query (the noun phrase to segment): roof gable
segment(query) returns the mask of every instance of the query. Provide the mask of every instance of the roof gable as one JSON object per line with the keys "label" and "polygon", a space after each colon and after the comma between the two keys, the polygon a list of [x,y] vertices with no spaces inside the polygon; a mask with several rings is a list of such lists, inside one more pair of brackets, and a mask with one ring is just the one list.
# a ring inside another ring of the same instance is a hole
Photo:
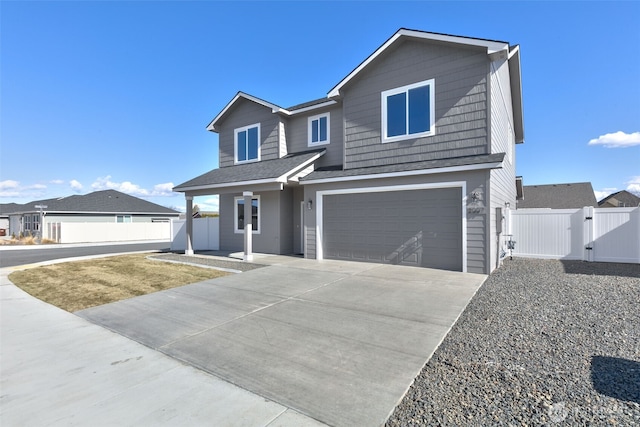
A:
{"label": "roof gable", "polygon": [[[625,190],[623,190],[612,194],[604,198],[598,202],[598,205],[601,206],[612,200],[612,199],[628,207],[633,207],[640,206],[640,197],[637,196]],[[618,203],[615,204],[618,205]]]}
{"label": "roof gable", "polygon": [[409,37],[423,40],[427,40],[467,46],[483,47],[487,49],[487,55],[501,51],[508,50],[509,44],[505,42],[450,35],[413,30],[401,28],[390,38],[336,85],[328,93],[329,98],[340,97],[340,90],[366,68],[378,57],[398,42],[400,39]]}
{"label": "roof gable", "polygon": [[593,189],[590,182],[585,182],[581,183],[573,183],[523,186],[523,199],[517,202],[517,208],[540,208],[563,209],[581,208],[586,206],[597,207],[597,203]]}

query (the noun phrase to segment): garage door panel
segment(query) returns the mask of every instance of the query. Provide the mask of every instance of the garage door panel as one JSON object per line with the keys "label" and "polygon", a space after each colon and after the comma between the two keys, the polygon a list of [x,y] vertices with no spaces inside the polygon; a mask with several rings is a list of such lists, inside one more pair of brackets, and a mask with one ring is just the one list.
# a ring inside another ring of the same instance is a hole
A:
{"label": "garage door panel", "polygon": [[462,220],[461,207],[462,197],[460,188],[445,189],[414,190],[386,192],[328,195],[324,196],[323,204],[327,207],[323,211],[323,245],[325,257],[330,258],[441,268],[462,271]]}

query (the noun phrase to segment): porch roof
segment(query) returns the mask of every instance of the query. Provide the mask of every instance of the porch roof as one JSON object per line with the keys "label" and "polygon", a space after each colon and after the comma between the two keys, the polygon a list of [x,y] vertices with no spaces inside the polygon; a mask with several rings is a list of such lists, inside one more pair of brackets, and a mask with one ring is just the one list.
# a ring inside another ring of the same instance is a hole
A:
{"label": "porch roof", "polygon": [[300,179],[301,184],[306,184],[326,182],[389,177],[408,175],[415,175],[466,171],[473,170],[498,168],[502,167],[502,162],[506,153],[489,154],[443,159],[419,161],[417,162],[386,165],[340,170],[317,170]]}
{"label": "porch roof", "polygon": [[289,154],[280,159],[266,160],[214,169],[173,188],[173,191],[180,192],[221,189],[231,187],[276,183],[285,184],[292,179],[298,176],[316,160],[326,152],[325,148],[298,153]]}

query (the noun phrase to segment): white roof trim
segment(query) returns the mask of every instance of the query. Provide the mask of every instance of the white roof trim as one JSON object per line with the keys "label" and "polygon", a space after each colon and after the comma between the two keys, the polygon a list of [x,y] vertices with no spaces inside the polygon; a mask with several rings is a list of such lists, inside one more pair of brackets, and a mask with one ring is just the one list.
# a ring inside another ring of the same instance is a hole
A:
{"label": "white roof trim", "polygon": [[207,127],[207,130],[212,131],[216,131],[215,125],[218,120],[225,115],[228,110],[241,98],[243,98],[264,106],[271,109],[273,113],[283,113],[288,115],[292,114],[289,111],[269,102],[263,100],[254,96],[247,94],[243,92],[238,92],[234,97],[215,118],[211,121]]}
{"label": "white roof trim", "polygon": [[337,104],[337,101],[333,100],[328,100],[324,102],[299,109],[293,110],[287,110],[290,116],[291,115],[295,115],[297,114],[306,112]]}
{"label": "white roof trim", "polygon": [[401,37],[411,37],[435,41],[481,47],[485,47],[488,55],[503,50],[508,50],[509,46],[508,43],[478,39],[448,35],[425,32],[405,29],[401,29],[389,39],[355,69],[348,75],[344,78],[328,93],[328,97],[332,98],[340,96],[340,89],[351,80],[381,54]]}
{"label": "white roof trim", "polygon": [[286,172],[278,177],[244,181],[240,181],[216,184],[211,184],[188,187],[181,188],[177,192],[185,193],[192,191],[220,188],[255,185],[277,183],[285,184],[290,181],[289,177],[294,176],[309,165],[311,164],[321,156],[324,155],[324,151],[318,153],[309,159]]}
{"label": "white roof trim", "polygon": [[420,175],[426,175],[443,173],[460,172],[487,169],[494,169],[502,167],[502,162],[494,162],[460,166],[456,166],[428,169],[423,169],[407,171],[373,174],[348,176],[301,181],[300,185],[306,185],[339,182],[363,180],[391,178]]}

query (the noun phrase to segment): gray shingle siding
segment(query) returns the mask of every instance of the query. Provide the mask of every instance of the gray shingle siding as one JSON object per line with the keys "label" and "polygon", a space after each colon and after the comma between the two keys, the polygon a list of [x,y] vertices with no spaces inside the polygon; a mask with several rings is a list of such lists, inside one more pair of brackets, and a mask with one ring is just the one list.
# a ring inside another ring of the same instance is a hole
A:
{"label": "gray shingle siding", "polygon": [[327,109],[316,110],[303,114],[290,117],[287,122],[288,148],[290,153],[301,152],[316,148],[308,146],[308,118],[310,117],[329,112],[330,116],[330,143],[325,145],[319,145],[317,148],[323,147],[326,151],[325,155],[315,163],[317,167],[321,167],[339,165],[343,163],[343,125],[342,108],[340,104]]}
{"label": "gray shingle siding", "polygon": [[[488,153],[487,125],[487,89],[488,61],[485,50],[479,49],[456,48],[423,41],[405,40],[379,58],[359,75],[358,79],[344,88],[343,108],[345,119],[345,168],[356,168],[377,165],[475,155]],[[381,92],[429,79],[435,79],[435,105],[436,135],[428,137],[381,144]]]}
{"label": "gray shingle siding", "polygon": [[219,139],[219,163],[221,168],[234,165],[235,155],[234,149],[235,129],[258,123],[260,124],[260,160],[267,160],[279,158],[280,151],[279,142],[279,117],[271,112],[271,109],[248,100],[242,98],[229,114],[220,126]]}

